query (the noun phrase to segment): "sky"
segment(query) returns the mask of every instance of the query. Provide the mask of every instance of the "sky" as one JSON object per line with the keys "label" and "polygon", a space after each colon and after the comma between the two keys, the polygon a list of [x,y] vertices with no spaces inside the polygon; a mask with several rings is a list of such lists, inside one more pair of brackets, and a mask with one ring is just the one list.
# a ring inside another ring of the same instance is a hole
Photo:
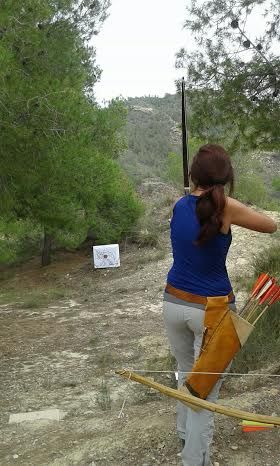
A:
{"label": "sky", "polygon": [[182,71],[175,69],[175,53],[186,44],[187,31],[183,31],[183,24],[186,19],[186,0],[112,0],[112,5],[109,10],[110,15],[103,25],[100,34],[95,37],[93,45],[97,48],[97,62],[103,71],[101,80],[95,87],[95,96],[100,103],[121,95],[125,97],[152,95],[162,96],[166,93],[175,93],[175,77],[181,77]]}
{"label": "sky", "polygon": [[[94,86],[96,100],[101,104],[118,96],[129,97],[152,95],[163,96],[167,93],[175,93],[175,79],[183,76],[184,70],[175,70],[175,55],[183,46],[188,50],[195,47],[188,32],[182,27],[187,18],[186,5],[190,4],[190,0],[111,0],[112,4],[109,10],[109,16],[103,25],[99,35],[95,37],[92,45],[96,48],[98,64],[102,70],[101,81]],[[247,19],[246,30],[252,41],[264,29],[265,23],[262,16],[264,12],[264,6],[257,6],[251,16]],[[246,61],[246,54],[241,55]]]}

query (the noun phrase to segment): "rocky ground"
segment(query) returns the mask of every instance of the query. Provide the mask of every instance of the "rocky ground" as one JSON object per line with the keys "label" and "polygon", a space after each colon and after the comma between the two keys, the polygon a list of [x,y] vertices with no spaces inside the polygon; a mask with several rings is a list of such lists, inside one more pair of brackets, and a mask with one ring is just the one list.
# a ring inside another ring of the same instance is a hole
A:
{"label": "rocky ground", "polygon": [[[69,254],[57,258],[55,263],[43,271],[35,261],[18,269],[14,277],[9,279],[9,286],[15,288],[62,285],[69,290],[69,298],[62,298],[42,308],[23,308],[20,300],[0,307],[1,387],[0,409],[1,439],[0,464],[4,466],[16,465],[33,466],[121,466],[180,465],[180,447],[175,430],[175,402],[137,384],[120,378],[114,374],[114,368],[125,368],[155,370],[171,370],[173,362],[168,352],[168,344],[164,331],[161,310],[161,300],[166,274],[171,262],[167,229],[161,240],[161,250],[129,247],[121,255],[121,265],[119,269],[93,271],[90,257],[84,253]],[[216,415],[216,431],[212,458],[221,466],[280,466],[280,429],[244,435],[237,420]],[[243,379],[225,384],[221,396],[221,403],[264,414],[279,414],[280,379]],[[253,271],[253,259],[264,251],[275,239],[234,227],[234,240],[228,262],[229,272],[234,283],[238,283],[240,276],[249,278]],[[37,411],[56,408],[65,414],[62,420],[40,420],[15,424],[8,424],[10,414]],[[174,386],[174,375],[170,374],[148,374],[156,380]],[[242,290],[236,295],[239,303],[245,298]],[[125,399],[124,416],[118,416]]]}

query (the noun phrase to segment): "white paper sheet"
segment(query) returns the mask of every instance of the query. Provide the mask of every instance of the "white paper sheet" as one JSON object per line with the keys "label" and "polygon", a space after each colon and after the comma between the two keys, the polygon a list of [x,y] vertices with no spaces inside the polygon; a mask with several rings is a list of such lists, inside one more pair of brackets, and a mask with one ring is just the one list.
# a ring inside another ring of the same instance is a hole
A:
{"label": "white paper sheet", "polygon": [[119,245],[117,244],[110,244],[112,245],[107,245],[93,246],[93,254],[94,268],[106,268],[119,267],[120,265],[120,260]]}

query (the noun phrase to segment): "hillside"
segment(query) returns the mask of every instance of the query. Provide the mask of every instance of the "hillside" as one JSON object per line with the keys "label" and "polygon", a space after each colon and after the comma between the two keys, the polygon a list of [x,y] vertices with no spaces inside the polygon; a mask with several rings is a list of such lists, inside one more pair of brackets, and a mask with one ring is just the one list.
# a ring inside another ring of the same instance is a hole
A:
{"label": "hillside", "polygon": [[165,167],[168,153],[171,152],[181,153],[181,132],[180,128],[181,112],[181,104],[179,95],[166,94],[164,98],[154,97],[131,98],[124,102],[128,109],[128,120],[127,129],[128,149],[120,158],[121,165],[125,168],[133,179],[137,182],[141,182],[142,179],[157,176],[162,177]]}
{"label": "hillside", "polygon": [[[164,98],[156,97],[140,97],[127,99],[125,103],[128,110],[127,131],[128,148],[120,158],[120,163],[138,186],[144,179],[157,177],[169,182],[181,187],[181,182],[175,182],[182,175],[181,146],[181,102],[180,95],[166,94]],[[252,203],[265,208],[277,208],[277,200],[280,196],[280,182],[273,186],[273,180],[280,179],[280,153],[261,153],[256,151],[252,154],[244,153],[234,154],[233,163],[235,167],[237,183],[237,195],[243,201]],[[196,141],[192,138],[190,142],[190,152],[194,154],[200,144],[208,141]],[[170,153],[178,154],[178,158],[168,159]],[[174,163],[171,177],[168,172],[170,164]],[[272,196],[275,200],[270,204]]]}

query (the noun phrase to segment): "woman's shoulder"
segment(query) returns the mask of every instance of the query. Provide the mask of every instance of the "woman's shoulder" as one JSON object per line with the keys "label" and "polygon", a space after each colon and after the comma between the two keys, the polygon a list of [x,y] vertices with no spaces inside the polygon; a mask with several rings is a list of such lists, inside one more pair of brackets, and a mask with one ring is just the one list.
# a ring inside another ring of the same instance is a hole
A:
{"label": "woman's shoulder", "polygon": [[181,197],[174,203],[174,208],[177,205],[185,205],[186,203],[196,201],[199,197],[199,196],[191,194],[187,194]]}
{"label": "woman's shoulder", "polygon": [[246,210],[246,205],[236,199],[235,199],[231,197],[226,197],[226,210],[235,211],[233,210],[245,208]]}
{"label": "woman's shoulder", "polygon": [[237,200],[229,197],[227,199],[224,215],[224,224],[234,224],[255,231],[266,233],[274,233],[277,229],[277,224],[273,219],[262,213],[257,211]]}
{"label": "woman's shoulder", "polygon": [[180,213],[183,208],[186,204],[186,197],[188,196],[183,196],[181,197],[175,201],[175,202],[172,206],[172,211],[170,219],[169,217],[169,222],[171,222],[171,219],[174,219],[174,216],[176,213],[180,215]]}
{"label": "woman's shoulder", "polygon": [[183,196],[181,197],[175,201],[175,203],[173,205],[173,210],[174,210],[176,206],[180,206],[184,204],[185,204],[186,200],[186,197],[188,196]]}
{"label": "woman's shoulder", "polygon": [[226,197],[226,203],[224,211],[224,223],[233,224],[239,221],[240,218],[245,218],[255,213],[255,211],[245,204],[244,204],[236,199],[231,197]]}

